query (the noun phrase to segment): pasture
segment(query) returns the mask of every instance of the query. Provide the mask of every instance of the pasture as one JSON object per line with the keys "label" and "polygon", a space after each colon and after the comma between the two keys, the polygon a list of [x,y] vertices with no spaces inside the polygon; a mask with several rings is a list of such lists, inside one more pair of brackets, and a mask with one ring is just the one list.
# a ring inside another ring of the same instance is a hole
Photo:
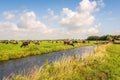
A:
{"label": "pasture", "polygon": [[82,42],[78,44],[79,43],[74,43],[74,46],[70,45],[64,45],[64,42],[62,41],[40,41],[40,44],[38,45],[32,42],[33,43],[31,43],[27,46],[25,46],[21,47],[22,43],[23,42],[19,41],[16,43],[17,42],[11,43],[6,42],[2,43],[1,41],[0,46],[0,61],[4,61],[14,59],[22,58],[27,56],[38,55],[47,54],[47,53],[59,51],[69,49],[80,47],[85,46],[93,45],[94,43],[94,41],[91,41],[88,43],[89,42],[83,43]]}
{"label": "pasture", "polygon": [[110,42],[110,44],[98,46],[95,51],[94,54],[89,56],[83,60],[79,60],[74,56],[75,57],[66,58],[62,58],[64,59],[58,62],[55,62],[51,65],[45,63],[44,67],[38,68],[33,69],[27,76],[23,75],[17,75],[12,78],[4,78],[4,80],[120,80],[120,73],[119,75],[120,69],[120,45],[118,44],[111,44]]}

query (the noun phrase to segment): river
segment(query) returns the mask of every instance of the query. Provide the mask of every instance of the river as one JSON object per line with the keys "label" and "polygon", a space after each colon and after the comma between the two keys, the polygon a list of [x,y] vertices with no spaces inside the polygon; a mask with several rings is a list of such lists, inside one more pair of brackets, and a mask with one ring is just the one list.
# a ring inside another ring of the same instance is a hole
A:
{"label": "river", "polygon": [[52,62],[61,60],[64,56],[68,56],[79,55],[83,57],[83,58],[87,55],[93,53],[95,46],[85,46],[87,47],[82,47],[73,49],[67,50],[56,52],[51,53],[43,55],[32,56],[20,59],[12,60],[11,60],[4,62],[0,63],[0,80],[2,80],[2,78],[11,74],[12,73],[16,74],[20,72],[21,73],[25,74],[31,71],[31,70],[34,66],[38,66],[39,67],[43,65],[46,60],[50,63],[52,63]]}

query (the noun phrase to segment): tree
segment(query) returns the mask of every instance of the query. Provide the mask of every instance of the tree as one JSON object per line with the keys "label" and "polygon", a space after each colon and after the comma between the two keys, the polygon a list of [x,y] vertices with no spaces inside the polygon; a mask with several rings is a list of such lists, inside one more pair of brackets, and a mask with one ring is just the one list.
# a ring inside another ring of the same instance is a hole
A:
{"label": "tree", "polygon": [[89,40],[99,40],[99,36],[90,36],[86,39]]}

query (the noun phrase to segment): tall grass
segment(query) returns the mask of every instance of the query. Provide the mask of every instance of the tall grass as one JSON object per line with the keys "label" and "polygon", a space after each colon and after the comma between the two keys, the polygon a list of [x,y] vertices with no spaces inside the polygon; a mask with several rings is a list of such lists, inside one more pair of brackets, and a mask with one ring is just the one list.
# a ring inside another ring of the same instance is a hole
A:
{"label": "tall grass", "polygon": [[31,43],[30,45],[24,48],[21,48],[20,45],[23,44],[19,42],[19,44],[6,44],[0,43],[0,61],[2,61],[14,59],[20,58],[28,56],[37,55],[48,54],[46,53],[54,52],[62,50],[70,49],[83,46],[93,45],[94,43],[95,42],[85,43],[80,43],[79,45],[77,44],[76,43],[74,47],[69,45],[65,45],[62,43],[51,43],[46,41],[42,41],[40,45],[36,45]]}
{"label": "tall grass", "polygon": [[39,68],[40,69],[36,68],[34,69],[27,75],[20,75],[20,74],[15,76],[11,78],[5,78],[2,80],[120,80],[120,49],[120,45],[114,44],[110,44],[106,45],[98,46],[93,54],[87,57],[83,60],[78,60],[77,57],[74,56],[74,57],[63,58],[62,60],[58,62],[54,62],[54,63],[50,65],[46,62],[43,67]]}

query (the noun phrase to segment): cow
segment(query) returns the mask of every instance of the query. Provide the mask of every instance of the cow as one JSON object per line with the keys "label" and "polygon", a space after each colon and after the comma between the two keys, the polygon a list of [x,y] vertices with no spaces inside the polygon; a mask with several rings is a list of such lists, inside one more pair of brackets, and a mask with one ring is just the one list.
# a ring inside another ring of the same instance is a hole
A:
{"label": "cow", "polygon": [[84,41],[83,39],[82,43],[86,43],[85,39]]}
{"label": "cow", "polygon": [[13,44],[18,44],[18,41],[14,41]]}
{"label": "cow", "polygon": [[2,43],[4,44],[8,44],[10,42],[7,40],[3,40]]}
{"label": "cow", "polygon": [[70,45],[74,47],[74,45],[71,41],[67,40],[65,42],[64,40],[64,45]]}
{"label": "cow", "polygon": [[39,41],[34,41],[32,42],[36,45],[40,45]]}
{"label": "cow", "polygon": [[73,43],[81,44],[79,43],[82,41],[78,40],[73,40]]}
{"label": "cow", "polygon": [[18,44],[18,41],[12,40],[10,41],[9,42],[9,43],[14,44]]}
{"label": "cow", "polygon": [[22,45],[20,46],[21,48],[24,47],[28,46],[30,43],[29,41],[22,42]]}

